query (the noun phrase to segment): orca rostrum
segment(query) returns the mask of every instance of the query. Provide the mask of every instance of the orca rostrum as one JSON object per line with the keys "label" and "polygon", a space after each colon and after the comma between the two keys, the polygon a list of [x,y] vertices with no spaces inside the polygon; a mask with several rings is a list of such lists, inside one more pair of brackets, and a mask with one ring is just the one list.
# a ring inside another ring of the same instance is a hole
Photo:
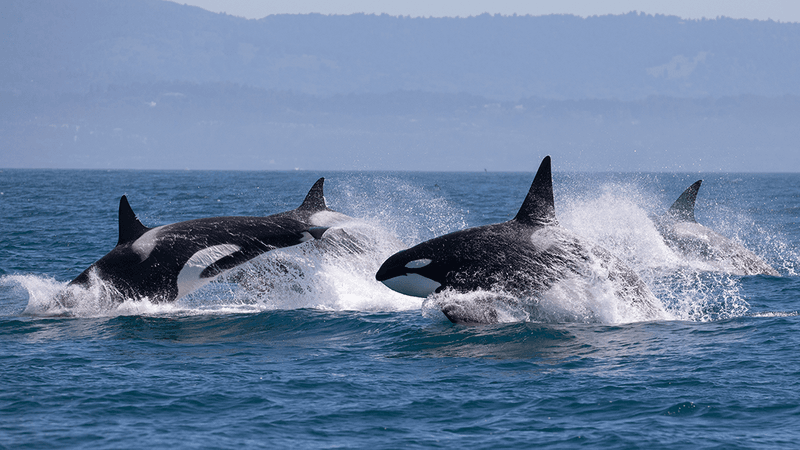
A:
{"label": "orca rostrum", "polygon": [[666,244],[674,251],[686,257],[692,258],[709,263],[715,270],[730,273],[736,275],[764,275],[779,276],[779,272],[757,255],[740,244],[732,240],[697,222],[695,216],[695,204],[698,193],[703,180],[698,180],[685,190],[671,206],[663,216],[655,218],[655,223]]}
{"label": "orca rostrum", "polygon": [[314,185],[298,209],[263,217],[236,216],[195,219],[151,228],[142,224],[133,211],[125,195],[121,197],[119,208],[119,236],[116,246],[72,281],[71,286],[87,287],[96,282],[103,283],[106,292],[111,292],[121,300],[146,298],[154,302],[167,302],[176,300],[194,291],[226,272],[258,256],[275,249],[293,246],[314,239],[320,239],[327,228],[326,224],[338,213],[327,208],[322,191],[324,179],[320,178]]}
{"label": "orca rostrum", "polygon": [[[616,296],[640,311],[639,317],[646,319],[660,318],[663,311],[660,304],[637,274],[600,246],[588,243],[559,225],[555,213],[550,156],[542,161],[525,199],[516,216],[507,222],[470,228],[443,235],[394,254],[385,261],[376,274],[376,279],[395,291],[408,295],[422,297],[448,290],[460,293],[479,291],[502,292],[521,297],[537,297],[559,282],[568,282],[570,277],[584,278],[602,277],[612,283]],[[446,304],[440,309],[453,322],[493,322],[498,318],[494,312],[476,314],[456,304]]]}

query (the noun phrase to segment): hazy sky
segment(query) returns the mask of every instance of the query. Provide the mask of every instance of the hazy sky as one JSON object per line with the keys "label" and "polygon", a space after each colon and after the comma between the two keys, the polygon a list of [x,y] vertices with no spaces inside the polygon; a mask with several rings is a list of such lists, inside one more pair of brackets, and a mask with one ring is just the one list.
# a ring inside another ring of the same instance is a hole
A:
{"label": "hazy sky", "polygon": [[365,13],[419,16],[468,16],[486,13],[510,15],[515,13],[521,15],[572,14],[582,16],[617,14],[638,11],[653,14],[665,14],[694,19],[722,16],[765,20],[770,19],[783,22],[800,22],[800,0],[590,0],[374,0],[172,0],[178,3],[193,5],[212,11],[250,18],[259,18],[272,14],[287,14],[307,13],[340,14]]}

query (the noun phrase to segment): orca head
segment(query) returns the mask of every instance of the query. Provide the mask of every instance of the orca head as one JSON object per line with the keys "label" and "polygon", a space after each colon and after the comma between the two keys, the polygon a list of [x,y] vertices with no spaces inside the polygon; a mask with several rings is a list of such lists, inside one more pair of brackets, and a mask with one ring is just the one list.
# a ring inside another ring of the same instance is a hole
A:
{"label": "orca head", "polygon": [[387,259],[376,273],[376,279],[394,291],[407,295],[424,298],[442,289],[445,284],[446,271],[442,269],[442,264],[436,261],[436,257],[431,250],[431,246],[427,245],[429,241],[409,249],[398,252]]}

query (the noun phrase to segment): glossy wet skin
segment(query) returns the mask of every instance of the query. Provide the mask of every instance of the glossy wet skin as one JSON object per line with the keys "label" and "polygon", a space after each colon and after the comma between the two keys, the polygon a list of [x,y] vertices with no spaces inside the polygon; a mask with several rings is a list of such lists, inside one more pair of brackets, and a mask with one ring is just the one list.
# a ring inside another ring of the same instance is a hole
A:
{"label": "glossy wet skin", "polygon": [[[312,238],[306,224],[289,218],[233,217],[216,217],[218,218],[199,219],[153,228],[134,241],[121,244],[88,268],[71,283],[86,286],[90,283],[92,274],[109,283],[124,296],[130,298],[146,297],[154,301],[172,301],[203,285],[222,273],[270,250],[299,244]],[[187,264],[199,268],[190,280],[185,277]]]}
{"label": "glossy wet skin", "polygon": [[[508,222],[462,230],[435,238],[398,253],[387,259],[376,274],[376,279],[401,293],[422,297],[449,288],[459,292],[466,292],[494,287],[516,291],[534,291],[549,285],[551,279],[566,270],[572,270],[575,264],[574,258],[581,258],[569,239],[561,239],[570,249],[552,242],[543,246],[543,238],[536,243],[535,236],[560,233],[552,227],[528,227],[513,220]],[[426,285],[422,278],[433,282]]]}
{"label": "glossy wet skin", "polygon": [[116,246],[72,281],[70,285],[89,287],[96,277],[116,299],[134,299],[147,298],[153,301],[173,301],[192,292],[227,271],[271,250],[297,245],[315,238],[319,239],[330,224],[348,217],[327,208],[323,193],[324,178],[320,178],[312,187],[301,205],[297,209],[265,217],[232,216],[197,219],[151,228],[144,226],[138,219],[124,196],[120,199],[119,220],[119,239]]}

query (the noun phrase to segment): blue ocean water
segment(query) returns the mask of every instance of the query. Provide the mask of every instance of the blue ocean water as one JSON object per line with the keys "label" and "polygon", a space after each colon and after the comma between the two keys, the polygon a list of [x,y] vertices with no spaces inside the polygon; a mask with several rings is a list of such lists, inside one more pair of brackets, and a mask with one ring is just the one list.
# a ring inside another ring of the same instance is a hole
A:
{"label": "blue ocean water", "polygon": [[[672,319],[640,323],[610,312],[593,321],[567,320],[559,313],[543,319],[474,326],[451,324],[441,313],[424,308],[421,299],[403,296],[374,281],[373,274],[385,257],[406,246],[456,229],[508,220],[516,214],[534,174],[530,173],[419,173],[0,170],[0,448],[286,447],[405,448],[591,447],[640,448],[786,448],[800,441],[800,276],[800,174],[672,174],[558,173],[555,160],[555,210],[563,226],[609,249],[637,271],[664,304]],[[296,208],[319,176],[325,176],[328,206],[360,220],[350,232],[362,239],[359,252],[301,248],[279,249],[170,306],[133,301],[113,305],[89,299],[67,310],[53,301],[58,290],[116,244],[118,200],[125,193],[142,221],[149,226],[218,215],[264,215]],[[704,262],[683,259],[664,246],[649,217],[663,212],[687,186],[704,177],[696,208],[698,221],[753,250],[781,272],[781,277],[731,275]]]}

